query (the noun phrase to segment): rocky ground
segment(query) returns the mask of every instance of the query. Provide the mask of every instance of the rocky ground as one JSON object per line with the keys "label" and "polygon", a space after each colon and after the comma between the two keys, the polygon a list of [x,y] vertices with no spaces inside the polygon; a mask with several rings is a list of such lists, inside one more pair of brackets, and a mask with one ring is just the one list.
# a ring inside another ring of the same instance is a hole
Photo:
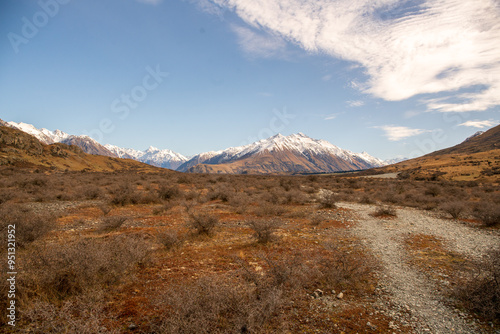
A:
{"label": "rocky ground", "polygon": [[[440,279],[434,279],[411,263],[404,241],[413,235],[427,235],[439,238],[450,252],[458,253],[467,259],[474,260],[479,259],[490,249],[500,242],[498,231],[484,230],[473,227],[461,222],[440,218],[436,214],[418,210],[403,208],[397,210],[397,217],[376,218],[370,215],[376,207],[372,205],[350,204],[345,203],[340,205],[357,213],[359,222],[350,231],[364,242],[380,260],[381,264],[378,292],[381,297],[377,307],[379,311],[392,317],[396,322],[412,328],[415,333],[480,333],[484,330],[479,327],[474,319],[451,306],[439,285],[449,284],[444,273]],[[390,324],[394,330],[398,329],[398,325]]]}

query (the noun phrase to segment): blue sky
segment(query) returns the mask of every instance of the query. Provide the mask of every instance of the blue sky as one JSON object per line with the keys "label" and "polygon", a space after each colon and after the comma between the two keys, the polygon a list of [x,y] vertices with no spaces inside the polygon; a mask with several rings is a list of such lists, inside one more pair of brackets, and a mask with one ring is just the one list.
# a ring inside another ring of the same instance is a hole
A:
{"label": "blue sky", "polygon": [[398,156],[411,157],[456,144],[475,132],[498,124],[500,99],[500,6],[492,0],[444,0],[437,4],[433,1],[357,0],[316,1],[294,0],[105,0],[42,0],[38,1],[4,0],[0,7],[0,118],[9,121],[24,122],[52,130],[59,129],[72,134],[89,134],[100,142],[142,150],[151,145],[188,155],[245,144],[280,132],[285,135],[300,132],[356,152],[365,151],[384,160]]}

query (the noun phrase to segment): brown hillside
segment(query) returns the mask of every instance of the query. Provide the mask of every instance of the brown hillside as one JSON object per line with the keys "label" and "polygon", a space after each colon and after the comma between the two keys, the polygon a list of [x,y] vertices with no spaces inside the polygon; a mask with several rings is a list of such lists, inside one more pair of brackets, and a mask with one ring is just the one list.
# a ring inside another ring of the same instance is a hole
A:
{"label": "brown hillside", "polygon": [[450,154],[469,154],[483,152],[500,149],[500,124],[482,134],[465,141],[455,146],[428,154],[428,156],[436,156]]}
{"label": "brown hillside", "polygon": [[80,171],[84,170],[89,171],[111,171],[126,170],[149,171],[157,171],[156,167],[150,166],[136,161],[88,154],[84,153],[79,147],[60,143],[48,145],[43,144],[34,137],[19,130],[3,126],[0,126],[0,165],[6,165],[31,168],[42,168],[58,170]]}
{"label": "brown hillside", "polygon": [[312,155],[307,157],[304,155],[300,155],[288,150],[276,150],[271,152],[267,151],[253,155],[231,162],[216,164],[205,163],[196,165],[188,169],[187,172],[198,173],[235,174],[269,174],[282,175],[325,172],[333,172],[349,170],[363,169],[367,168],[366,163],[354,160],[347,161],[333,155]]}
{"label": "brown hillside", "polygon": [[379,173],[390,173],[399,172],[400,176],[415,179],[434,180],[439,179],[463,181],[500,182],[500,125],[478,136],[472,138],[452,147],[434,152],[421,157],[401,162],[397,164],[373,170]]}

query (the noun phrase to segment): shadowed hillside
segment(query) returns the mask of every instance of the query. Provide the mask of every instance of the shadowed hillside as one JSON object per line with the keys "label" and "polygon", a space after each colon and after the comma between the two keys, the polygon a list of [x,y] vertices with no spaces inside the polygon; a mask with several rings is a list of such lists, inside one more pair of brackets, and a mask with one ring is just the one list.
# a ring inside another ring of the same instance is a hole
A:
{"label": "shadowed hillside", "polygon": [[49,145],[42,144],[38,139],[26,133],[19,130],[4,126],[0,126],[0,165],[6,165],[31,168],[43,168],[61,170],[78,171],[82,170],[93,171],[109,171],[126,170],[149,171],[155,171],[157,168],[136,161],[89,154],[84,153],[79,147],[75,146],[58,143]]}

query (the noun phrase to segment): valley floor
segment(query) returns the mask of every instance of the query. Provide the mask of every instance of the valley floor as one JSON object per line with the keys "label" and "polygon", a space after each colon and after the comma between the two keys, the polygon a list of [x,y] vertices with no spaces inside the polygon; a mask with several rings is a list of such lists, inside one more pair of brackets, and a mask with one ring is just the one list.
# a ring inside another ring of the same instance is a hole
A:
{"label": "valley floor", "polygon": [[[393,179],[317,176],[278,177],[269,176],[187,175],[165,171],[158,173],[21,173],[12,169],[0,170],[0,216],[2,233],[8,224],[16,224],[18,330],[30,333],[377,333],[497,333],[500,328],[498,304],[499,284],[494,281],[499,275],[500,230],[495,222],[499,199],[499,189],[491,184],[411,182]],[[0,332],[15,333],[2,319]],[[8,286],[4,281],[0,286],[2,295],[7,295]],[[7,299],[0,299],[2,310]]]}

